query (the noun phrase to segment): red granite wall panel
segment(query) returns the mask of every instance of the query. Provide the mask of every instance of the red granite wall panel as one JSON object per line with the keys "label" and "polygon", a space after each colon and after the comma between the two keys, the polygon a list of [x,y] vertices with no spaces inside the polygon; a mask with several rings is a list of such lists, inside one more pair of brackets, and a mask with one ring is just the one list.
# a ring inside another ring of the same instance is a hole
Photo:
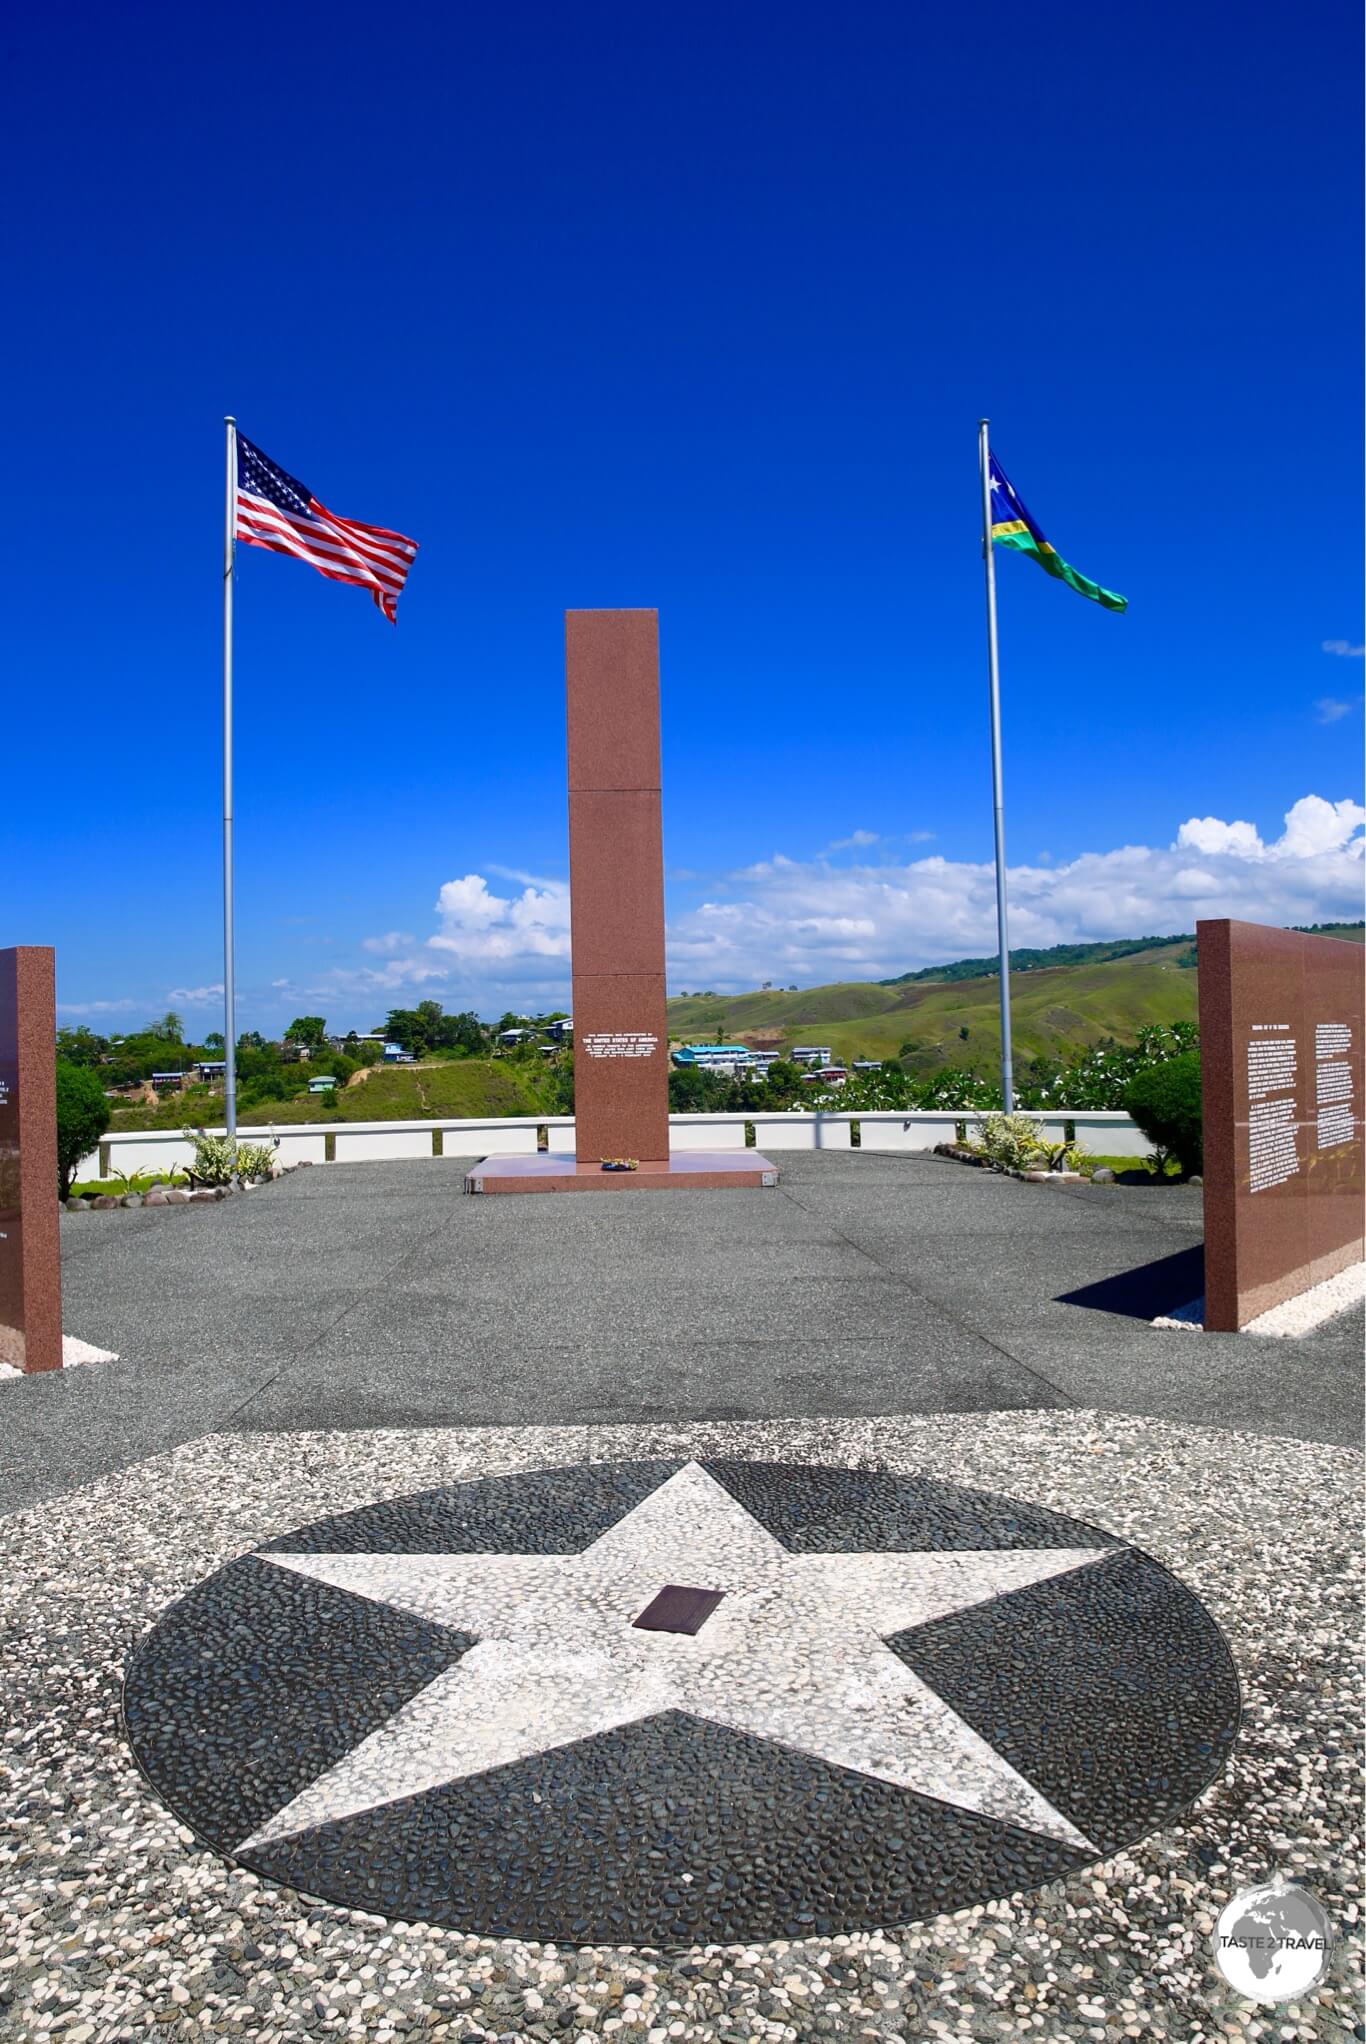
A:
{"label": "red granite wall panel", "polygon": [[0,950],[0,1360],[30,1372],[62,1367],[62,1339],[55,1097],[55,954],[50,947],[26,946]]}
{"label": "red granite wall panel", "polygon": [[1232,920],[1198,922],[1204,1135],[1204,1194],[1207,1327],[1229,1332],[1362,1257],[1366,1160],[1363,1153],[1363,949],[1357,944]]}

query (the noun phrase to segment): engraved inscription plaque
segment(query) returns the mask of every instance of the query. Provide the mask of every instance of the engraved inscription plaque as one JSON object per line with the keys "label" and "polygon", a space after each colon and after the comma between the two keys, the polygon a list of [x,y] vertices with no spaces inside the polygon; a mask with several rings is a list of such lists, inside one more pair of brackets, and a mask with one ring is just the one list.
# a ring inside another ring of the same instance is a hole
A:
{"label": "engraved inscription plaque", "polygon": [[1297,1067],[1297,1046],[1287,1024],[1253,1023],[1247,1058],[1250,1192],[1259,1192],[1284,1182],[1299,1170],[1294,1098]]}
{"label": "engraved inscription plaque", "polygon": [[1362,1200],[1366,1182],[1361,1111],[1363,1016],[1363,950],[1360,944],[1221,919],[1197,924],[1204,1124],[1205,1325],[1227,1332],[1362,1258]]}

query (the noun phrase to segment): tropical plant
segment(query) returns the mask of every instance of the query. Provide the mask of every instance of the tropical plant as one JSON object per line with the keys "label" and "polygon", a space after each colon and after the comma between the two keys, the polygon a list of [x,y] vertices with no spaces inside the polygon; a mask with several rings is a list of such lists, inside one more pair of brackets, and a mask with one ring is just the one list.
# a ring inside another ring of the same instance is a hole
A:
{"label": "tropical plant", "polygon": [[192,1177],[209,1186],[230,1184],[235,1172],[236,1143],[230,1137],[211,1134],[200,1128],[189,1131],[195,1152],[194,1159],[189,1168]]}
{"label": "tropical plant", "polygon": [[190,1131],[196,1156],[189,1169],[192,1176],[207,1185],[227,1185],[238,1179],[267,1176],[274,1162],[279,1138],[261,1144],[239,1143],[226,1135],[218,1136],[199,1128]]}
{"label": "tropical plant", "polygon": [[978,1145],[990,1161],[1010,1169],[1026,1169],[1048,1158],[1048,1148],[1041,1124],[1029,1115],[1021,1113],[987,1113],[977,1116],[975,1127]]}
{"label": "tropical plant", "polygon": [[267,1177],[274,1166],[279,1145],[279,1137],[268,1143],[238,1143],[236,1151],[235,1164],[237,1176],[242,1179]]}

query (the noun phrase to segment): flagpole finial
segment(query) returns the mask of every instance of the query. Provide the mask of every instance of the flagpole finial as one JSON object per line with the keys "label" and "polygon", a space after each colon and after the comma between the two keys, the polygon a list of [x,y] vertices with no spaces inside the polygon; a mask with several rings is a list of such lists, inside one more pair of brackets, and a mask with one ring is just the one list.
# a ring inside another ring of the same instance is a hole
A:
{"label": "flagpole finial", "polygon": [[236,425],[235,415],[228,414],[230,415],[224,415],[224,423],[228,425]]}

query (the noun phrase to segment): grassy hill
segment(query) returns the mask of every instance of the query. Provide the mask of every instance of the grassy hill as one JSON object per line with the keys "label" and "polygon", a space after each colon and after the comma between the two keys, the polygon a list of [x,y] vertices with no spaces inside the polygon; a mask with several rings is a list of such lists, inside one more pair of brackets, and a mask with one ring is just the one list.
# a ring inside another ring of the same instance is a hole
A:
{"label": "grassy hill", "polygon": [[359,1082],[344,1089],[332,1106],[317,1096],[268,1109],[253,1109],[241,1117],[243,1123],[281,1122],[403,1120],[529,1115],[546,1111],[538,1083],[543,1076],[542,1068],[511,1059],[473,1058],[373,1069]]}
{"label": "grassy hill", "polygon": [[[679,1041],[738,1040],[757,1048],[785,1051],[802,1042],[827,1043],[839,1059],[897,1057],[907,1042],[906,1068],[921,1074],[950,1063],[994,1071],[1000,1048],[995,961],[982,958],[878,983],[840,983],[795,991],[772,990],[734,995],[688,994],[668,1002],[670,1038]],[[1130,1042],[1145,1024],[1197,1020],[1197,982],[1192,935],[1120,943],[1057,947],[1065,956],[1055,964],[1051,952],[1012,953],[1012,1027],[1017,1065],[1039,1055],[1064,1059],[1107,1036]],[[1362,940],[1360,924],[1319,926],[1319,934]]]}
{"label": "grassy hill", "polygon": [[[510,1058],[472,1057],[467,1059],[375,1068],[334,1097],[313,1096],[243,1109],[238,1118],[241,1128],[292,1124],[488,1117],[546,1113],[543,1088],[546,1074],[541,1066]],[[187,1104],[175,1094],[154,1109],[143,1105],[115,1109],[110,1132],[183,1126]],[[195,1110],[211,1124],[222,1122],[222,1093]]]}

